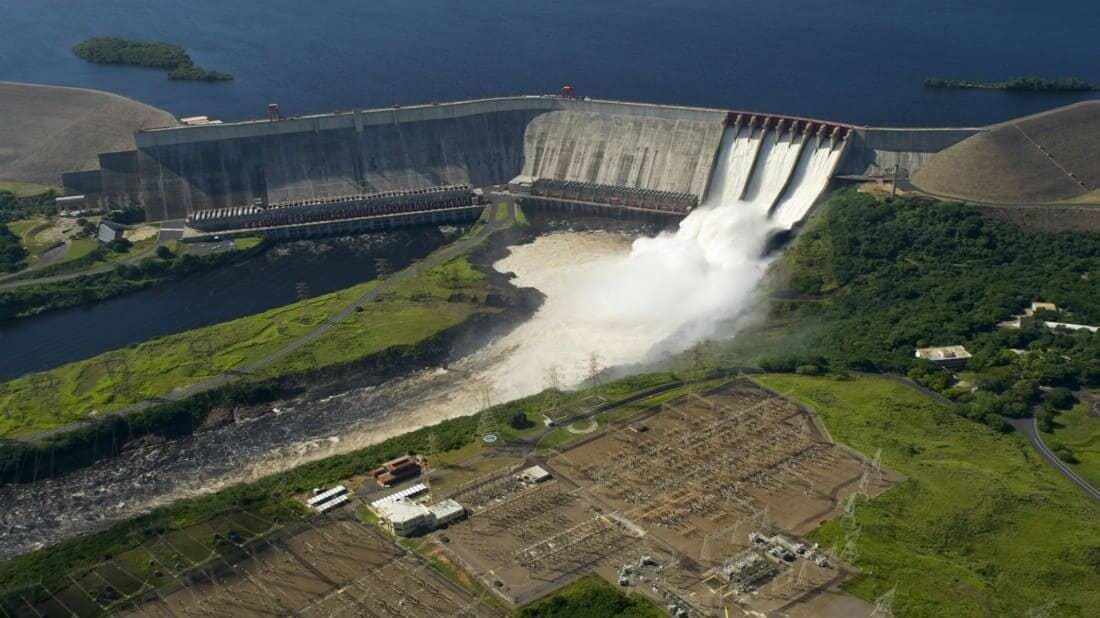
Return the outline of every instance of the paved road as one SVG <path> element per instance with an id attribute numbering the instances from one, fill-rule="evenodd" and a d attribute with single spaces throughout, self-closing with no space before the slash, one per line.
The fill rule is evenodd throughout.
<path id="1" fill-rule="evenodd" d="M 1100 491 L 1058 458 L 1044 443 L 1035 418 L 1017 419 L 1009 421 L 1017 430 L 1024 435 L 1044 460 L 1077 486 L 1088 496 L 1100 503 Z"/>
<path id="2" fill-rule="evenodd" d="M 285 358 L 328 333 L 334 327 L 361 307 L 370 303 L 380 294 L 388 290 L 397 283 L 408 279 L 466 253 L 489 238 L 495 232 L 512 227 L 516 221 L 514 203 L 508 210 L 509 217 L 499 221 L 491 215 L 487 224 L 397 273 L 361 295 L 340 311 L 330 316 L 318 326 L 296 339 L 290 341 L 282 347 L 263 357 L 193 384 L 175 389 L 162 397 L 142 401 L 100 416 L 121 416 L 140 411 L 157 404 L 169 401 L 178 401 L 234 382 L 249 374 L 253 374 Z M 88 421 L 80 421 L 27 436 L 21 439 L 35 440 L 70 431 L 84 425 Z M 495 214 L 495 210 L 490 210 L 490 215 Z"/>

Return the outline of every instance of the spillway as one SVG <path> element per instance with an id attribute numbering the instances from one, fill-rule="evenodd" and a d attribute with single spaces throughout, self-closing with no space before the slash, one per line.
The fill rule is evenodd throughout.
<path id="1" fill-rule="evenodd" d="M 835 141 L 806 132 L 779 128 L 758 129 L 737 125 L 724 129 L 704 202 L 681 221 L 677 230 L 634 242 L 628 254 L 606 262 L 578 281 L 572 303 L 575 319 L 597 333 L 601 328 L 644 333 L 644 346 L 633 340 L 634 349 L 669 351 L 682 350 L 726 327 L 736 330 L 736 321 L 750 308 L 753 292 L 765 272 L 768 258 L 761 256 L 766 240 L 774 230 L 788 229 L 804 217 L 826 187 L 841 152 Z M 546 349 L 541 356 L 552 358 L 556 352 Z"/>
<path id="2" fill-rule="evenodd" d="M 826 137 L 810 137 L 797 166 L 788 189 L 771 210 L 771 218 L 778 227 L 788 229 L 803 219 L 814 203 L 827 187 L 830 178 L 840 159 L 841 150 Z"/>
<path id="3" fill-rule="evenodd" d="M 801 220 L 826 188 L 842 153 L 842 144 L 827 137 L 811 135 L 792 130 L 770 129 L 759 130 L 743 127 L 731 127 L 726 129 L 715 165 L 714 173 L 701 210 L 727 207 L 759 213 L 765 228 L 789 229 Z M 690 215 L 683 224 L 693 225 Z"/>

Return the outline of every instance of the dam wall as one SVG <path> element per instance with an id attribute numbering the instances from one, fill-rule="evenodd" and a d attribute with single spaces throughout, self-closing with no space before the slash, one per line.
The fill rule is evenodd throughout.
<path id="1" fill-rule="evenodd" d="M 708 179 L 724 130 L 721 115 L 702 120 L 568 110 L 550 112 L 534 118 L 526 130 L 523 175 L 533 178 L 571 181 L 679 193 L 690 193 L 700 196 L 705 192 Z"/>
<path id="2" fill-rule="evenodd" d="M 723 131 L 724 111 L 536 96 L 440 104 L 145 131 L 136 134 L 137 151 L 104 154 L 100 157 L 102 194 L 113 204 L 144 207 L 150 220 L 181 219 L 200 211 L 247 205 L 265 206 L 310 199 L 464 184 L 480 186 L 501 185 L 524 173 L 536 178 L 586 181 L 673 192 L 690 192 L 702 197 Z"/>
<path id="3" fill-rule="evenodd" d="M 877 129 L 786 116 L 544 95 L 525 96 L 146 130 L 135 134 L 136 150 L 100 154 L 99 181 L 85 176 L 69 176 L 73 188 L 99 188 L 98 200 L 106 206 L 142 206 L 151 221 L 184 219 L 207 210 L 243 207 L 266 208 L 299 201 L 456 185 L 489 187 L 522 178 L 694 196 L 700 204 L 706 195 L 723 141 L 740 139 L 735 155 L 750 162 L 780 153 L 784 168 L 768 167 L 769 173 L 785 179 L 801 178 L 806 169 L 827 167 L 837 174 L 883 175 L 899 162 L 909 174 L 930 156 L 980 129 Z M 779 206 L 789 191 L 768 179 L 764 196 L 751 166 L 741 170 L 742 197 Z M 810 138 L 843 141 L 843 153 L 825 155 L 817 148 L 803 149 Z"/>
<path id="4" fill-rule="evenodd" d="M 892 176 L 895 166 L 899 166 L 898 174 L 902 177 L 909 177 L 935 154 L 984 130 L 983 128 L 891 128 L 857 127 L 853 130 L 852 145 L 837 171 L 841 175 L 878 177 L 883 176 Z"/>

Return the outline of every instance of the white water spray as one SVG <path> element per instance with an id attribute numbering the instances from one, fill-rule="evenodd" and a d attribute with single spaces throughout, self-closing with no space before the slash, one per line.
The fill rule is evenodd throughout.
<path id="1" fill-rule="evenodd" d="M 679 351 L 715 334 L 716 330 L 743 315 L 751 303 L 753 292 L 763 276 L 767 260 L 762 254 L 769 233 L 789 228 L 807 213 L 825 186 L 840 153 L 829 141 L 796 133 L 727 129 L 705 202 L 681 222 L 677 231 L 635 241 L 629 254 L 594 264 L 578 281 L 569 298 L 577 322 L 587 324 L 585 332 L 604 330 L 624 334 L 632 343 L 633 359 L 606 349 L 599 351 L 623 362 L 639 362 L 660 343 L 665 351 Z M 768 218 L 773 211 L 782 216 Z"/>

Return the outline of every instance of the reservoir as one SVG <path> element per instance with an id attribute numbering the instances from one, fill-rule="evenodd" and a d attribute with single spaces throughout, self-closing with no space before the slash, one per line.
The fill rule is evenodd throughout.
<path id="1" fill-rule="evenodd" d="M 863 0 L 802 0 L 794 2 L 683 0 L 555 0 L 459 2 L 443 0 L 333 0 L 317 5 L 299 0 L 104 0 L 96 3 L 64 0 L 10 0 L 0 4 L 5 33 L 0 39 L 0 79 L 101 89 L 122 94 L 184 116 L 203 115 L 229 120 L 264 116 L 267 104 L 277 102 L 287 115 L 514 94 L 549 93 L 571 83 L 582 96 L 797 115 L 851 123 L 902 126 L 972 126 L 989 124 L 1094 97 L 1099 93 L 1056 94 L 926 90 L 922 82 L 930 77 L 1001 81 L 1014 76 L 1075 77 L 1100 84 L 1096 42 L 1100 40 L 1100 4 L 1093 0 L 1003 1 L 901 0 L 886 3 Z M 72 55 L 71 46 L 87 38 L 108 35 L 183 44 L 199 66 L 235 75 L 231 83 L 170 82 L 162 71 L 89 64 Z"/>

